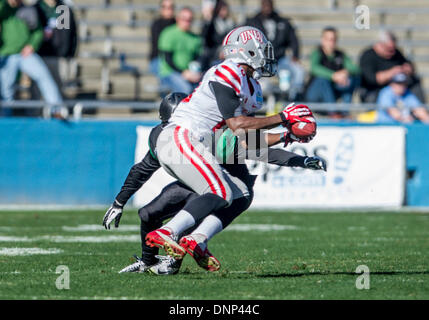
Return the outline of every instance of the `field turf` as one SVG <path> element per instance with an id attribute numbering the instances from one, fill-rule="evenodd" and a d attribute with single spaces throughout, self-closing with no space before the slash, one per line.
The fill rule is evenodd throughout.
<path id="1" fill-rule="evenodd" d="M 124 214 L 119 229 L 107 231 L 100 226 L 104 210 L 64 210 L 59 211 L 0 211 L 0 299 L 429 299 L 429 214 L 404 212 L 294 212 L 248 211 L 240 217 L 226 230 L 211 240 L 210 249 L 222 263 L 221 271 L 214 273 L 209 273 L 199 268 L 190 257 L 186 255 L 180 274 L 173 276 L 156 276 L 148 274 L 117 274 L 119 270 L 132 262 L 132 253 L 141 254 L 138 227 L 139 221 L 135 210 L 127 210 Z M 354 272 L 359 265 L 367 265 L 370 272 L 370 290 L 358 290 L 355 285 L 358 275 Z M 66 265 L 70 271 L 70 290 L 60 290 L 56 288 L 57 270 L 58 265 Z"/>

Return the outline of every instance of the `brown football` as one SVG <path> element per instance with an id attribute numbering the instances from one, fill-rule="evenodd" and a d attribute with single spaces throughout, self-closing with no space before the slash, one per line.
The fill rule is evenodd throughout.
<path id="1" fill-rule="evenodd" d="M 305 122 L 297 122 L 290 126 L 290 132 L 299 138 L 306 138 L 316 133 L 317 126 L 314 117 L 310 116 L 308 117 L 304 117 L 312 122 L 309 123 Z"/>

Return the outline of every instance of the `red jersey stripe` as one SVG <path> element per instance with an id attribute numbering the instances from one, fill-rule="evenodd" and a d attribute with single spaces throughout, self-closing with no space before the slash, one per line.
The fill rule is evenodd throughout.
<path id="1" fill-rule="evenodd" d="M 239 76 L 238 76 L 236 72 L 229 67 L 225 65 L 221 65 L 222 67 L 223 68 L 229 72 L 237 82 L 241 85 L 241 80 Z"/>
<path id="2" fill-rule="evenodd" d="M 191 150 L 204 164 L 210 171 L 215 178 L 217 182 L 221 189 L 223 199 L 226 199 L 226 191 L 221 179 L 219 177 L 216 173 L 212 166 L 197 152 L 190 142 L 189 138 L 188 136 L 189 132 L 186 128 L 184 131 L 184 135 L 185 141 L 187 145 Z"/>
<path id="3" fill-rule="evenodd" d="M 212 129 L 212 131 L 215 131 L 223 127 L 226 123 L 226 122 L 223 118 L 223 120 L 217 123 Z"/>
<path id="4" fill-rule="evenodd" d="M 180 142 L 178 137 L 178 133 L 181 127 L 180 126 L 176 126 L 174 133 L 174 140 L 176 145 L 179 149 L 180 151 L 191 163 L 202 175 L 207 182 L 210 187 L 211 191 L 215 194 L 218 195 L 218 194 L 214 186 L 214 185 L 208 176 L 204 171 L 192 158 L 189 154 L 185 152 Z M 191 150 L 193 150 L 192 144 L 191 146 Z M 187 129 L 185 132 L 186 133 Z"/>
<path id="5" fill-rule="evenodd" d="M 222 73 L 217 70 L 215 71 L 215 75 L 219 76 L 221 78 L 233 88 L 236 92 L 238 94 L 240 93 L 239 89 L 235 86 L 229 78 Z"/>

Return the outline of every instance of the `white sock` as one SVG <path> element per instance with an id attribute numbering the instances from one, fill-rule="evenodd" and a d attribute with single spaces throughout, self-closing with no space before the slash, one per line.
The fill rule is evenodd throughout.
<path id="1" fill-rule="evenodd" d="M 195 240 L 203 251 L 207 248 L 207 240 L 208 240 L 206 236 L 200 233 L 192 233 L 190 236 Z"/>
<path id="2" fill-rule="evenodd" d="M 205 218 L 197 228 L 192 232 L 191 236 L 198 235 L 196 234 L 201 234 L 206 237 L 207 241 L 209 240 L 223 229 L 222 223 L 220 219 L 213 215 L 210 215 Z"/>
<path id="3" fill-rule="evenodd" d="M 161 228 L 166 228 L 170 229 L 172 233 L 176 235 L 180 234 L 186 230 L 187 229 L 195 225 L 195 220 L 193 216 L 188 212 L 184 210 L 181 210 L 168 222 Z"/>

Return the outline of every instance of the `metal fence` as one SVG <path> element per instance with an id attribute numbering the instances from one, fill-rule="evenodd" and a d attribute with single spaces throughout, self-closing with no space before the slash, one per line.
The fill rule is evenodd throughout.
<path id="1" fill-rule="evenodd" d="M 137 101 L 121 101 L 99 100 L 64 100 L 64 106 L 71 109 L 72 117 L 77 120 L 82 118 L 84 110 L 95 110 L 122 109 L 120 108 L 131 109 L 139 111 L 157 111 L 159 106 L 160 101 L 149 102 Z M 311 109 L 316 112 L 331 112 L 335 111 L 358 112 L 363 112 L 375 110 L 377 105 L 369 103 L 311 103 Z M 4 102 L 0 102 L 0 108 L 21 109 L 36 109 L 53 108 L 40 100 L 16 100 L 18 101 Z M 262 111 L 274 111 L 274 105 L 268 101 Z"/>

